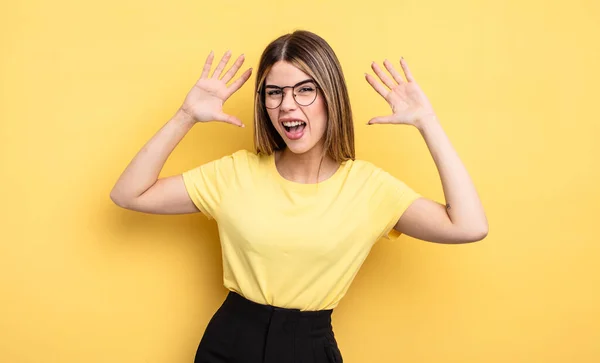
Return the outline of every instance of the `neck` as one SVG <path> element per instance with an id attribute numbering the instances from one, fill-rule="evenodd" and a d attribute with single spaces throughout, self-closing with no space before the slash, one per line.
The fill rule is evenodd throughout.
<path id="1" fill-rule="evenodd" d="M 284 150 L 275 152 L 275 160 L 278 171 L 284 178 L 298 183 L 311 184 L 323 181 L 329 178 L 337 171 L 339 164 L 332 159 L 329 155 L 322 155 L 321 150 L 314 148 L 307 152 L 302 154 L 296 154 L 285 148 Z"/>

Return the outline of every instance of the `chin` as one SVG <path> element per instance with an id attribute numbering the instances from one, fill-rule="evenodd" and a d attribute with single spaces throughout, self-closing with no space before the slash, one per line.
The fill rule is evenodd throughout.
<path id="1" fill-rule="evenodd" d="M 322 145 L 322 137 L 321 139 L 321 143 L 317 141 L 313 140 L 311 136 L 315 136 L 309 133 L 305 133 L 301 138 L 296 140 L 292 140 L 287 137 L 284 132 L 278 130 L 281 137 L 284 141 L 287 149 L 293 153 L 299 155 L 304 154 L 317 147 L 321 144 Z"/>
<path id="2" fill-rule="evenodd" d="M 316 144 L 308 143 L 289 142 L 285 144 L 288 150 L 295 154 L 304 154 L 315 148 L 317 146 Z"/>
<path id="3" fill-rule="evenodd" d="M 307 152 L 312 148 L 309 147 L 293 145 L 291 147 L 288 143 L 288 145 L 286 145 L 288 150 L 295 154 L 303 154 Z"/>

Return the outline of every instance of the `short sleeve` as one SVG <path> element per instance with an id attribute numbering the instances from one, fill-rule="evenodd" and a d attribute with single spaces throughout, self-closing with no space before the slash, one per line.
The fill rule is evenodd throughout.
<path id="1" fill-rule="evenodd" d="M 201 212 L 210 220 L 215 219 L 217 214 L 220 203 L 231 184 L 236 178 L 236 169 L 239 169 L 240 155 L 245 151 L 239 151 L 235 153 L 212 161 L 182 173 L 184 183 L 187 191 L 192 201 Z"/>
<path id="2" fill-rule="evenodd" d="M 371 208 L 374 220 L 379 223 L 376 223 L 381 230 L 381 237 L 391 240 L 397 239 L 402 234 L 393 228 L 402 215 L 415 200 L 422 196 L 402 181 L 387 172 L 380 169 L 375 175 L 375 183 L 374 194 L 371 201 Z"/>

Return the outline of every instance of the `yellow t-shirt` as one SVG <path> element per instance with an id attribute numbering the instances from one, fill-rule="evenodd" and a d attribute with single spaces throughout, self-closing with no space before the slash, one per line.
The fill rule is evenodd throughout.
<path id="1" fill-rule="evenodd" d="M 258 155 L 243 149 L 232 154 L 210 162 L 183 173 L 184 184 L 193 202 L 204 215 L 217 221 L 222 250 L 224 286 L 254 302 L 287 308 L 296 308 L 303 311 L 332 309 L 338 305 L 374 244 L 382 237 L 395 240 L 400 234 L 393 227 L 407 207 L 420 195 L 396 178 L 367 161 L 353 160 L 344 161 L 333 176 L 318 184 L 305 184 L 289 181 L 281 176 L 275 166 L 274 155 Z"/>

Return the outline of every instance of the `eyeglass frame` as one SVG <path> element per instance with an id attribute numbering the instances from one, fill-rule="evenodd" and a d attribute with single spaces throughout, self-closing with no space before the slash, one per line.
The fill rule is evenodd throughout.
<path id="1" fill-rule="evenodd" d="M 285 95 L 284 88 L 292 88 L 292 97 L 297 105 L 304 107 L 307 107 L 313 104 L 316 100 L 318 96 L 318 93 L 316 94 L 314 99 L 307 105 L 303 105 L 299 103 L 296 99 L 296 95 L 293 90 L 298 86 L 310 82 L 314 83 L 316 92 L 317 90 L 322 89 L 317 83 L 314 79 L 308 79 L 301 81 L 292 86 L 287 86 L 281 87 L 273 85 L 266 86 L 264 87 L 260 87 L 257 93 L 262 96 L 261 101 L 265 107 L 265 108 L 270 109 L 276 109 L 280 107 L 283 102 Z M 278 106 L 272 108 L 266 106 L 266 102 L 264 98 L 266 95 L 266 88 L 271 88 L 281 90 L 282 94 L 281 100 Z"/>

